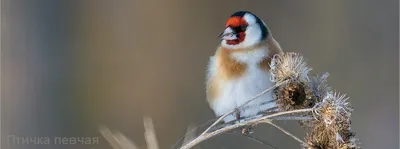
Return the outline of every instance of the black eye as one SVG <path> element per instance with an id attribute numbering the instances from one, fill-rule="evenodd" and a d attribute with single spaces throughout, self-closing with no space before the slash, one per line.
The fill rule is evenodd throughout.
<path id="1" fill-rule="evenodd" d="M 247 26 L 248 25 L 244 25 L 240 26 L 241 30 L 244 30 L 242 31 L 246 30 Z"/>

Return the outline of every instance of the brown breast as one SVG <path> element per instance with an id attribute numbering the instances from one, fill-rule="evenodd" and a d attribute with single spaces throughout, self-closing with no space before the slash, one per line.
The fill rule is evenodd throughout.
<path id="1" fill-rule="evenodd" d="M 268 47 L 269 50 L 267 56 L 265 56 L 263 60 L 259 63 L 259 67 L 264 70 L 268 73 L 269 73 L 270 68 L 270 64 L 272 59 L 275 54 L 279 54 L 283 52 L 278 42 L 271 36 L 269 36 L 265 43 Z"/>
<path id="2" fill-rule="evenodd" d="M 215 76 L 207 81 L 207 98 L 210 102 L 218 96 L 219 90 L 219 85 L 218 80 L 228 80 L 238 78 L 242 76 L 245 72 L 247 68 L 246 64 L 238 62 L 231 57 L 231 54 L 235 52 L 243 52 L 251 50 L 258 48 L 257 47 L 249 49 L 240 49 L 232 50 L 226 49 L 219 47 L 216 52 L 215 57 L 218 63 L 218 69 Z M 270 67 L 269 65 L 274 55 L 280 53 L 282 51 L 278 43 L 270 36 L 267 40 L 259 44 L 258 46 L 268 46 L 269 51 L 262 61 L 258 64 L 260 68 L 264 70 L 269 74 Z"/>

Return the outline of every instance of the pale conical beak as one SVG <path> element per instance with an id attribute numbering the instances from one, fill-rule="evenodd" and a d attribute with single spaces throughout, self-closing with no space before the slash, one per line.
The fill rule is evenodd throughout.
<path id="1" fill-rule="evenodd" d="M 237 38 L 237 36 L 234 30 L 233 30 L 229 27 L 227 28 L 226 28 L 224 32 L 220 34 L 220 38 L 224 40 L 236 40 Z"/>

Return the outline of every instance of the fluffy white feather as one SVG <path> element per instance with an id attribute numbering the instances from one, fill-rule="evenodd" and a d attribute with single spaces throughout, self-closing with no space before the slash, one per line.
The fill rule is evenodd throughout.
<path id="1" fill-rule="evenodd" d="M 217 80 L 218 85 L 220 90 L 218 96 L 213 99 L 214 102 L 210 103 L 211 108 L 212 108 L 217 116 L 220 116 L 228 112 L 233 110 L 242 105 L 259 93 L 272 86 L 272 82 L 270 80 L 270 74 L 261 69 L 258 65 L 268 53 L 267 54 L 268 48 L 266 47 L 259 47 L 261 48 L 250 51 L 235 53 L 233 53 L 232 57 L 239 62 L 246 64 L 247 68 L 244 75 L 240 77 L 235 79 L 227 80 Z M 262 111 L 267 110 L 275 106 L 275 102 L 270 102 L 267 104 L 261 104 L 273 100 L 271 91 L 260 97 L 246 105 L 244 109 L 240 111 L 240 117 L 249 117 L 253 116 Z M 219 62 L 217 58 L 211 57 L 208 69 L 208 80 L 218 73 L 219 68 Z M 233 115 L 230 115 L 223 120 L 226 122 L 231 121 L 237 118 Z"/>

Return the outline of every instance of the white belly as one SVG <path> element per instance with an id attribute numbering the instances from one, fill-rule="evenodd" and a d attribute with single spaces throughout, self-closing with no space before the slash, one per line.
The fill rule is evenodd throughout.
<path id="1" fill-rule="evenodd" d="M 213 110 L 217 116 L 220 116 L 235 109 L 250 100 L 255 96 L 268 88 L 272 86 L 272 82 L 269 81 L 271 75 L 262 70 L 256 65 L 252 65 L 247 69 L 245 74 L 237 79 L 231 80 L 227 80 L 219 82 L 220 86 L 220 93 L 215 101 L 212 106 Z M 269 92 L 247 104 L 244 109 L 240 111 L 240 117 L 249 117 L 253 116 L 262 111 L 265 111 L 274 107 L 275 107 L 275 102 L 267 102 L 272 100 L 272 92 Z M 224 119 L 225 122 L 234 120 L 236 118 L 233 114 Z"/>

